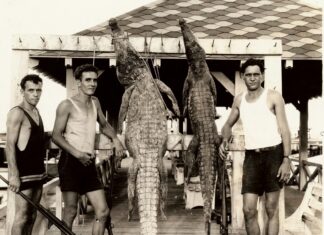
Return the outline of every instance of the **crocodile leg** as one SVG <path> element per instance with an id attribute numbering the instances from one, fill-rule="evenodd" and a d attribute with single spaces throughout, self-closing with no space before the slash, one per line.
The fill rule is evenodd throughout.
<path id="1" fill-rule="evenodd" d="M 190 178 L 192 171 L 193 168 L 196 161 L 196 156 L 199 145 L 198 139 L 195 134 L 190 142 L 188 146 L 188 148 L 185 155 L 185 162 L 187 166 L 188 169 L 186 182 L 189 184 Z"/>
<path id="2" fill-rule="evenodd" d="M 160 80 L 156 79 L 155 80 L 155 81 L 158 87 L 160 92 L 166 94 L 169 99 L 171 100 L 172 104 L 173 111 L 174 111 L 177 116 L 180 116 L 180 111 L 177 102 L 176 98 L 170 88 Z"/>
<path id="3" fill-rule="evenodd" d="M 129 105 L 129 100 L 131 95 L 134 88 L 134 86 L 130 86 L 132 87 L 127 88 L 124 93 L 122 97 L 122 101 L 119 112 L 118 121 L 117 133 L 122 133 L 122 128 L 123 122 L 126 118 L 127 112 Z"/>
<path id="4" fill-rule="evenodd" d="M 166 167 L 164 166 L 163 159 L 161 158 L 162 159 L 159 163 L 158 168 L 159 168 L 160 182 L 160 209 L 161 219 L 163 220 L 167 220 L 167 218 L 165 214 L 165 205 L 167 198 L 167 193 L 168 189 L 167 185 L 168 179 L 168 175 Z"/>
<path id="5" fill-rule="evenodd" d="M 128 221 L 131 221 L 135 205 L 135 196 L 136 180 L 139 168 L 137 162 L 136 164 L 135 160 L 134 158 L 132 165 L 129 167 L 128 172 Z"/>

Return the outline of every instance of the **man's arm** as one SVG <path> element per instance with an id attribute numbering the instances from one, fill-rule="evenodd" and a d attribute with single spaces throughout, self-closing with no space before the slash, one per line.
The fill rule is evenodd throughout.
<path id="1" fill-rule="evenodd" d="M 120 157 L 124 155 L 123 148 L 121 143 L 119 140 L 115 131 L 112 127 L 107 121 L 103 113 L 99 102 L 97 98 L 93 97 L 94 100 L 97 108 L 97 112 L 98 116 L 97 119 L 102 130 L 103 134 L 112 139 L 113 142 L 115 147 L 116 155 L 118 157 Z"/>
<path id="2" fill-rule="evenodd" d="M 236 97 L 235 96 L 230 114 L 221 131 L 223 140 L 222 144 L 220 146 L 220 154 L 223 159 L 225 159 L 227 155 L 228 151 L 228 142 L 232 135 L 232 128 L 239 118 L 240 114 L 239 111 L 239 107 L 241 100 L 241 95 L 240 95 Z"/>
<path id="3" fill-rule="evenodd" d="M 285 104 L 282 95 L 275 91 L 270 94 L 274 103 L 274 109 L 276 116 L 280 134 L 281 134 L 283 146 L 284 155 L 285 157 L 278 171 L 278 173 L 277 178 L 278 176 L 280 181 L 287 181 L 289 178 L 290 172 L 290 168 L 289 159 L 288 157 L 291 153 L 291 136 L 289 127 L 285 111 Z"/>
<path id="4" fill-rule="evenodd" d="M 16 158 L 16 152 L 15 150 L 23 120 L 24 116 L 24 115 L 23 111 L 19 110 L 18 108 L 14 108 L 8 113 L 7 120 L 7 133 L 6 150 L 5 148 L 6 153 L 6 157 L 8 162 L 9 184 L 9 189 L 15 192 L 18 192 L 20 187 L 20 183 L 19 172 L 17 165 Z"/>
<path id="5" fill-rule="evenodd" d="M 62 102 L 61 102 L 58 107 L 56 111 L 56 117 L 53 130 L 52 137 L 54 142 L 61 148 L 65 151 L 77 158 L 80 162 L 86 166 L 90 164 L 93 158 L 92 153 L 88 153 L 82 152 L 78 150 L 68 143 L 63 136 L 70 113 L 70 111 L 72 108 L 70 101 L 66 100 Z"/>
<path id="6" fill-rule="evenodd" d="M 273 98 L 276 117 L 280 133 L 282 138 L 284 151 L 284 156 L 289 156 L 291 153 L 291 136 L 289 127 L 286 115 L 285 108 L 285 104 L 283 99 L 281 95 L 277 92 L 273 92 L 272 96 Z"/>

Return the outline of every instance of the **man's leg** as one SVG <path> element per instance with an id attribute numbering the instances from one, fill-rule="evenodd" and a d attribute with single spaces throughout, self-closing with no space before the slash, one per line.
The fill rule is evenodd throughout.
<path id="1" fill-rule="evenodd" d="M 36 219 L 37 213 L 36 209 L 35 209 L 24 199 L 19 195 L 16 195 L 15 200 L 15 204 L 16 208 L 15 217 L 13 224 L 12 230 L 12 234 L 23 235 L 30 235 L 32 232 L 33 226 Z M 41 198 L 42 192 L 42 186 L 40 186 L 30 189 L 22 190 L 21 192 L 27 196 L 34 202 L 39 203 Z"/>
<path id="2" fill-rule="evenodd" d="M 67 191 L 63 191 L 62 194 L 64 203 L 64 207 L 63 220 L 65 222 L 68 227 L 72 229 L 72 225 L 77 213 L 78 194 L 77 192 Z"/>
<path id="3" fill-rule="evenodd" d="M 105 195 L 104 190 L 101 189 L 86 193 L 86 195 L 94 208 L 96 218 L 95 219 L 93 226 L 92 234 L 95 235 L 103 235 L 105 231 L 105 225 L 107 218 L 109 214 L 109 209 L 107 204 Z"/>
<path id="4" fill-rule="evenodd" d="M 279 210 L 278 208 L 280 191 L 276 191 L 274 192 L 266 193 L 265 198 L 266 199 L 265 203 L 265 207 L 268 218 L 268 235 L 277 235 L 279 232 Z"/>
<path id="5" fill-rule="evenodd" d="M 258 195 L 256 194 L 248 193 L 244 193 L 243 196 L 243 211 L 245 220 L 245 224 L 246 230 L 248 235 L 258 235 L 260 234 L 260 230 L 258 222 L 258 214 L 257 209 Z"/>

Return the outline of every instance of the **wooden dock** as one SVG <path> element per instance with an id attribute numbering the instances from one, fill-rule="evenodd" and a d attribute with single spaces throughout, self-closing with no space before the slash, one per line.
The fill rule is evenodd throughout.
<path id="1" fill-rule="evenodd" d="M 167 221 L 161 221 L 159 218 L 158 227 L 158 234 L 171 235 L 179 234 L 188 235 L 203 234 L 204 228 L 203 215 L 203 211 L 202 207 L 195 208 L 190 210 L 185 210 L 185 202 L 183 196 L 183 185 L 177 186 L 169 169 L 168 190 L 168 197 L 166 205 L 166 209 Z M 138 213 L 136 210 L 132 222 L 127 221 L 128 212 L 127 203 L 127 168 L 121 168 L 114 178 L 113 207 L 111 212 L 112 222 L 114 225 L 113 231 L 114 235 L 123 235 L 140 234 L 140 227 Z M 92 212 L 84 217 L 84 223 L 73 227 L 73 231 L 78 235 L 91 234 L 91 225 L 94 217 Z M 219 225 L 213 220 L 212 227 L 212 234 L 219 234 Z M 56 228 L 52 227 L 46 234 L 51 235 L 55 235 L 60 234 Z"/>

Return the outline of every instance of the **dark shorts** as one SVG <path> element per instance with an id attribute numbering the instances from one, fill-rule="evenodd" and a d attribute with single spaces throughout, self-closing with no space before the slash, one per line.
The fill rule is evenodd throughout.
<path id="1" fill-rule="evenodd" d="M 46 181 L 46 179 L 38 181 L 36 181 L 22 182 L 20 186 L 20 191 L 29 189 L 42 187 L 43 185 Z"/>
<path id="2" fill-rule="evenodd" d="M 279 168 L 282 163 L 283 159 L 283 147 L 281 143 L 279 145 L 271 147 L 268 149 L 259 151 L 251 150 L 245 150 L 245 157 L 243 165 L 243 172 L 242 187 L 241 194 L 250 193 L 257 194 L 261 196 L 264 192 L 268 193 L 280 190 L 283 186 L 283 182 L 279 182 L 277 175 Z"/>
<path id="3" fill-rule="evenodd" d="M 94 162 L 88 166 L 84 166 L 78 159 L 71 155 L 63 151 L 62 151 L 58 165 L 58 172 L 59 174 L 61 191 L 69 191 L 76 192 L 82 195 L 83 194 L 100 189 L 103 189 L 103 185 L 99 179 L 95 164 L 95 160 Z"/>

